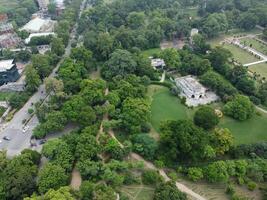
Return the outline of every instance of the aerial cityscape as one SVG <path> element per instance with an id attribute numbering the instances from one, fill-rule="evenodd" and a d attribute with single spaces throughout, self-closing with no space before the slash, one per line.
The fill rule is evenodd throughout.
<path id="1" fill-rule="evenodd" d="M 0 0 L 0 200 L 267 200 L 267 0 Z"/>

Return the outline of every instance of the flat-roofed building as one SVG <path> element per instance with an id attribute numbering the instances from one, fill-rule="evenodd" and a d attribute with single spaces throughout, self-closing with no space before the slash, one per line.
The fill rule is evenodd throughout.
<path id="1" fill-rule="evenodd" d="M 10 82 L 14 82 L 18 80 L 20 76 L 18 72 L 18 70 L 15 62 L 14 59 L 10 59 L 12 60 L 4 60 L 0 61 L 0 85 L 6 84 L 6 83 Z"/>
<path id="2" fill-rule="evenodd" d="M 215 101 L 219 99 L 219 97 L 213 92 L 209 90 L 201 84 L 200 84 L 196 78 L 197 77 L 192 76 L 188 75 L 190 76 L 180 77 L 175 79 L 175 82 L 178 88 L 182 89 L 181 90 L 180 96 L 185 97 L 186 99 L 186 104 L 189 106 L 193 106 L 204 105 Z"/>
<path id="3" fill-rule="evenodd" d="M 53 32 L 56 21 L 54 21 L 50 19 L 45 19 L 38 17 L 35 18 L 31 20 L 20 29 L 20 30 L 24 30 L 30 33 L 38 33 Z"/>

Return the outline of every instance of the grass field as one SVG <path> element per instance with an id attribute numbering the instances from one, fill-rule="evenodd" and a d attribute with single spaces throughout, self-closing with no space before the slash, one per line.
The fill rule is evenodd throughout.
<path id="1" fill-rule="evenodd" d="M 265 63 L 260 63 L 262 64 L 252 65 L 254 66 L 249 66 L 249 67 L 248 69 L 253 72 L 257 72 L 256 73 L 261 75 L 261 77 L 265 77 L 267 80 L 267 64 Z"/>
<path id="2" fill-rule="evenodd" d="M 9 100 L 9 98 L 15 93 L 13 92 L 0 92 L 0 101 L 5 101 Z"/>
<path id="3" fill-rule="evenodd" d="M 152 98 L 152 102 L 151 111 L 152 114 L 151 119 L 151 123 L 155 130 L 159 133 L 160 122 L 167 120 L 192 119 L 194 113 L 196 109 L 190 109 L 181 104 L 179 99 L 171 95 L 168 89 L 162 87 L 156 86 L 150 86 L 149 90 L 149 94 Z M 252 143 L 260 141 L 267 141 L 267 136 L 266 132 L 267 128 L 267 114 L 261 113 L 259 115 L 255 115 L 253 118 L 243 122 L 240 122 L 233 119 L 225 116 L 221 121 L 219 125 L 221 127 L 230 129 L 232 133 L 235 138 L 235 143 L 238 144 L 248 143 Z M 213 107 L 219 108 L 222 106 L 219 104 L 214 104 Z"/>
<path id="4" fill-rule="evenodd" d="M 244 50 L 240 49 L 240 48 L 230 44 L 226 44 L 222 46 L 232 52 L 234 58 L 239 62 L 243 64 L 245 64 L 258 61 L 260 60 L 256 58 L 255 57 Z"/>
<path id="5" fill-rule="evenodd" d="M 152 48 L 154 49 L 150 49 L 143 51 L 142 50 L 142 54 L 146 57 L 149 57 L 155 55 L 153 54 L 157 54 L 160 53 L 161 49 L 159 48 Z"/>
<path id="6" fill-rule="evenodd" d="M 241 38 L 241 43 L 243 43 L 247 46 L 253 45 L 251 47 L 264 54 L 267 54 L 267 45 L 262 44 L 258 41 L 252 38 L 243 38 L 242 40 Z"/>
<path id="7" fill-rule="evenodd" d="M 132 185 L 130 186 L 125 186 L 121 187 L 121 192 L 131 200 L 153 200 L 154 188 L 146 186 L 140 185 Z"/>

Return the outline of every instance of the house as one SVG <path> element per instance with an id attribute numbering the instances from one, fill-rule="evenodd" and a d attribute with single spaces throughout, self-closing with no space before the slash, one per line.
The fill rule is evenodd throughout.
<path id="1" fill-rule="evenodd" d="M 10 82 L 14 82 L 18 80 L 20 76 L 18 72 L 18 70 L 15 62 L 12 58 L 12 60 L 4 60 L 0 61 L 0 85 L 6 84 L 6 83 Z"/>
<path id="2" fill-rule="evenodd" d="M 189 76 L 180 77 L 175 79 L 176 86 L 181 89 L 180 97 L 181 96 L 186 98 L 186 105 L 191 106 L 193 106 L 204 105 L 218 100 L 219 98 L 214 92 L 210 91 L 201 84 L 198 81 L 195 76 L 187 75 Z"/>
<path id="3" fill-rule="evenodd" d="M 182 91 L 185 95 L 187 98 L 198 99 L 199 99 L 205 96 L 206 90 L 196 79 L 191 76 L 185 76 L 187 77 L 178 78 L 176 79 L 176 83 L 178 87 L 182 89 Z"/>
<path id="4" fill-rule="evenodd" d="M 0 35 L 0 49 L 3 48 L 14 48 L 18 46 L 21 41 L 21 40 L 17 35 L 16 33 L 8 33 Z"/>
<path id="5" fill-rule="evenodd" d="M 154 69 L 157 70 L 163 69 L 166 65 L 164 60 L 162 59 L 157 58 L 155 59 L 151 58 L 151 64 Z"/>
<path id="6" fill-rule="evenodd" d="M 31 20 L 20 29 L 20 31 L 24 30 L 30 33 L 38 33 L 53 32 L 56 21 L 55 21 L 48 19 L 44 19 L 39 17 L 35 17 L 35 18 Z"/>

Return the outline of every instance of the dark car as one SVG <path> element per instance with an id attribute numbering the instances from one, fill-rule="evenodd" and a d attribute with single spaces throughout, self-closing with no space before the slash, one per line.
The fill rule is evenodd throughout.
<path id="1" fill-rule="evenodd" d="M 39 141 L 39 145 L 41 145 L 45 143 L 46 143 L 47 140 L 45 139 L 43 139 Z"/>
<path id="2" fill-rule="evenodd" d="M 10 141 L 12 139 L 7 136 L 4 136 L 3 139 L 7 141 Z"/>

